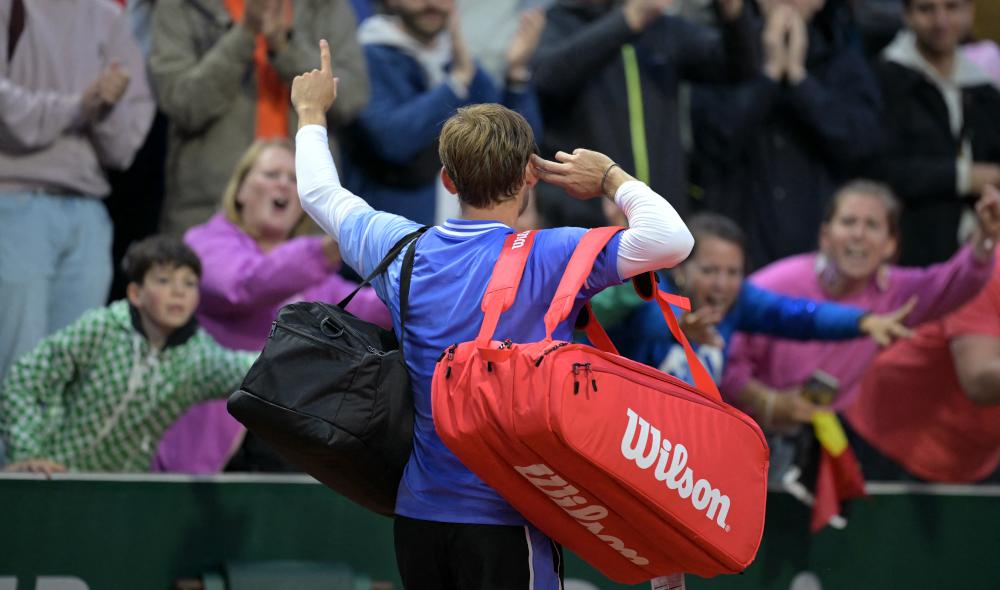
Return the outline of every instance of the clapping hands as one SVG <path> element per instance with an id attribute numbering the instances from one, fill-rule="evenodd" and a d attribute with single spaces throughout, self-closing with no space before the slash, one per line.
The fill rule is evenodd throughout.
<path id="1" fill-rule="evenodd" d="M 112 60 L 110 64 L 104 68 L 100 75 L 84 90 L 81 99 L 84 116 L 88 121 L 96 121 L 105 118 L 122 97 L 127 89 L 130 81 L 130 75 L 118 60 Z"/>
<path id="2" fill-rule="evenodd" d="M 528 64 L 534 54 L 545 25 L 545 12 L 540 8 L 523 12 L 520 16 L 519 26 L 507 50 L 506 56 L 507 62 L 507 75 L 508 81 L 524 82 L 531 77 L 528 69 Z"/>
<path id="3" fill-rule="evenodd" d="M 269 49 L 274 52 L 281 52 L 288 44 L 288 33 L 292 26 L 290 0 L 247 0 L 244 16 L 243 24 L 253 34 L 263 36 Z"/>
<path id="4" fill-rule="evenodd" d="M 773 80 L 778 81 L 786 79 L 793 84 L 801 82 L 806 76 L 805 64 L 808 46 L 808 35 L 806 22 L 798 11 L 790 5 L 782 3 L 772 3 L 767 10 L 767 18 L 763 36 L 763 42 L 765 53 L 764 73 Z"/>

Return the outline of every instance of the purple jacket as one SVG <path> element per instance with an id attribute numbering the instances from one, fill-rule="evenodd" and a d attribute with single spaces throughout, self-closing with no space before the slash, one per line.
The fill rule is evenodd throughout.
<path id="1" fill-rule="evenodd" d="M 779 390 L 802 385 L 817 370 L 822 370 L 839 380 L 840 392 L 832 405 L 837 409 L 845 408 L 856 395 L 858 382 L 878 350 L 877 344 L 869 337 L 843 341 L 821 341 L 799 342 L 742 333 L 733 338 L 722 386 L 725 394 L 732 400 L 752 377 Z M 959 307 L 976 295 L 989 279 L 993 265 L 992 259 L 987 263 L 978 263 L 969 247 L 964 247 L 946 262 L 926 268 L 889 267 L 887 273 L 871 282 L 863 291 L 835 301 L 869 310 L 873 313 L 884 313 L 894 310 L 916 294 L 919 301 L 904 322 L 910 327 L 938 318 Z M 789 257 L 775 262 L 758 271 L 749 278 L 757 286 L 787 295 L 810 298 L 819 301 L 834 300 L 823 291 L 817 271 L 817 255 L 813 253 Z"/>
<path id="2" fill-rule="evenodd" d="M 243 350 L 260 350 L 265 343 L 271 324 L 280 308 L 290 302 L 308 300 L 337 303 L 357 286 L 340 276 L 327 264 L 320 237 L 300 237 L 291 239 L 267 253 L 262 252 L 255 240 L 219 212 L 204 224 L 190 228 L 183 239 L 199 256 L 202 263 L 201 302 L 196 315 L 201 326 L 223 346 Z M 153 470 L 192 473 L 213 473 L 219 471 L 241 442 L 244 428 L 226 412 L 225 400 L 214 400 L 194 406 L 169 429 L 162 439 L 152 466 Z M 347 308 L 358 317 L 391 329 L 391 320 L 388 311 L 371 288 L 367 287 L 360 291 Z"/>

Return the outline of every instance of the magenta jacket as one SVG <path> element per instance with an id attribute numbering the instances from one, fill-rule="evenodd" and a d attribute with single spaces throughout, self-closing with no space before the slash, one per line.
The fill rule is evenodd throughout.
<path id="1" fill-rule="evenodd" d="M 841 299 L 833 299 L 824 292 L 819 281 L 816 253 L 793 256 L 775 262 L 754 273 L 749 279 L 757 286 L 783 294 L 853 305 L 877 313 L 889 312 L 901 306 L 914 294 L 919 298 L 916 306 L 904 322 L 910 327 L 938 318 L 959 307 L 979 293 L 991 275 L 993 259 L 986 263 L 977 262 L 970 247 L 963 247 L 947 262 L 924 268 L 887 267 L 887 272 L 872 280 L 863 291 Z M 877 345 L 870 337 L 843 341 L 818 341 L 800 342 L 740 333 L 733 338 L 722 384 L 724 393 L 730 400 L 734 399 L 751 377 L 779 390 L 801 385 L 817 370 L 822 370 L 838 379 L 841 389 L 832 406 L 838 410 L 849 404 L 857 394 L 857 385 L 867 366 L 879 350 Z"/>
<path id="2" fill-rule="evenodd" d="M 202 327 L 224 347 L 243 350 L 260 350 L 263 346 L 279 308 L 290 302 L 308 300 L 336 303 L 358 286 L 342 277 L 329 266 L 322 250 L 322 237 L 300 237 L 291 239 L 267 253 L 262 252 L 255 240 L 219 212 L 204 224 L 193 227 L 185 234 L 184 240 L 199 256 L 202 262 L 201 297 L 197 318 Z M 243 427 L 227 413 L 224 400 L 214 400 L 194 406 L 176 422 L 163 437 L 152 466 L 153 470 L 189 473 L 213 473 L 219 471 L 242 441 Z M 371 288 L 367 287 L 359 292 L 347 309 L 359 317 L 387 328 L 392 328 L 388 311 Z"/>

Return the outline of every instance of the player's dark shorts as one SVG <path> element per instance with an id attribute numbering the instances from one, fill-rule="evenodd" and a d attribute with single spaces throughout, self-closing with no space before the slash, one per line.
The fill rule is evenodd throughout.
<path id="1" fill-rule="evenodd" d="M 394 525 L 395 551 L 399 570 L 405 590 L 558 590 L 562 587 L 563 569 L 561 548 L 534 527 L 446 523 L 418 520 L 397 516 Z"/>

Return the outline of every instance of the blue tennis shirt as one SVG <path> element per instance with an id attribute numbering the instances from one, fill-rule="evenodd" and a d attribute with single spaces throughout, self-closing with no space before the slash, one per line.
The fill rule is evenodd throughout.
<path id="1" fill-rule="evenodd" d="M 417 242 L 403 350 L 411 378 L 416 410 L 413 451 L 399 486 L 396 513 L 411 518 L 443 522 L 510 525 L 524 525 L 528 522 L 493 490 L 469 470 L 443 445 L 434 428 L 431 404 L 431 379 L 441 352 L 450 345 L 475 339 L 482 322 L 481 301 L 505 239 L 514 230 L 499 222 L 448 219 L 444 225 L 431 228 Z M 562 228 L 538 231 L 513 307 L 501 316 L 494 338 L 528 342 L 544 339 L 543 318 L 570 257 L 586 230 L 579 228 Z M 360 210 L 347 216 L 340 230 L 340 249 L 345 262 L 362 275 L 368 275 L 397 241 L 421 226 L 400 216 L 369 210 Z M 571 340 L 572 323 L 585 300 L 606 287 L 622 283 L 616 267 L 620 233 L 611 240 L 596 261 L 569 320 L 556 328 L 555 339 Z M 375 291 L 390 309 L 396 334 L 400 334 L 399 283 L 403 254 L 374 283 Z"/>

